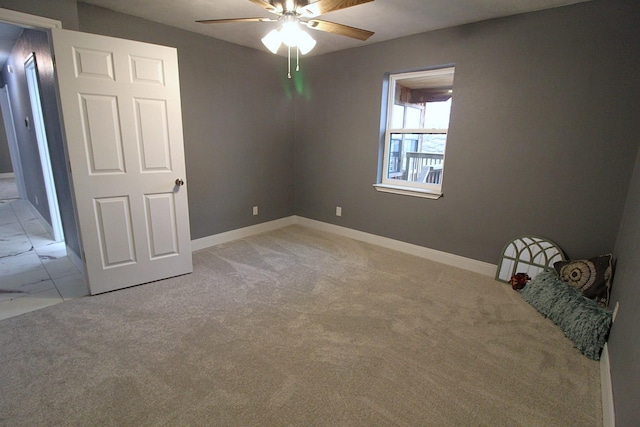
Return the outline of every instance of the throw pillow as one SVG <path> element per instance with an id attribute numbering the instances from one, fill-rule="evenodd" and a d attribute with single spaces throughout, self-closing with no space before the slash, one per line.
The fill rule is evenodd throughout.
<path id="1" fill-rule="evenodd" d="M 541 273 L 528 283 L 520 292 L 522 298 L 530 304 L 540 313 L 554 322 L 585 356 L 595 360 L 599 360 L 612 323 L 612 312 L 602 307 L 592 300 L 587 298 L 577 289 L 559 278 L 554 271 L 546 271 Z"/>
<path id="2" fill-rule="evenodd" d="M 586 297 L 594 300 L 605 307 L 608 305 L 611 285 L 612 269 L 612 255 L 608 254 L 589 259 L 561 261 L 554 263 L 554 268 L 557 272 L 561 280 L 567 282 L 582 292 Z"/>

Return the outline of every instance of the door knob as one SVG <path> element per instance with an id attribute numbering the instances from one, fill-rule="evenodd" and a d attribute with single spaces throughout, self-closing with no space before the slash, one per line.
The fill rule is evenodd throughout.
<path id="1" fill-rule="evenodd" d="M 175 185 L 178 186 L 183 186 L 184 184 L 184 180 L 180 178 L 177 178 L 175 181 Z"/>

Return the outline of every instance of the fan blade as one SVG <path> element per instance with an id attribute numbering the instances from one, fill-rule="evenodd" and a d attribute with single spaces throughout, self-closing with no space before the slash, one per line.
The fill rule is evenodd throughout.
<path id="1" fill-rule="evenodd" d="M 279 15 L 282 13 L 283 9 L 282 5 L 280 4 L 275 5 L 275 6 L 268 1 L 264 0 L 249 0 L 252 2 L 272 13 L 278 14 Z"/>
<path id="2" fill-rule="evenodd" d="M 225 23 L 248 22 L 274 22 L 278 19 L 274 19 L 261 17 L 259 18 L 236 18 L 222 19 L 202 20 L 195 21 L 198 23 L 210 24 L 219 23 Z"/>
<path id="3" fill-rule="evenodd" d="M 321 20 L 311 20 L 305 23 L 308 27 L 317 30 L 345 36 L 365 41 L 375 33 L 373 32 L 344 25 Z"/>
<path id="4" fill-rule="evenodd" d="M 302 16 L 309 17 L 313 17 L 334 11 L 351 7 L 370 2 L 375 0 L 320 0 L 301 7 L 297 10 Z"/>

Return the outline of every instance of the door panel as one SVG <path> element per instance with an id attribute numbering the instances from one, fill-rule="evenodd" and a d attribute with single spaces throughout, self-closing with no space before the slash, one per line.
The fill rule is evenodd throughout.
<path id="1" fill-rule="evenodd" d="M 109 268 L 126 264 L 130 264 L 135 262 L 135 248 L 131 222 L 130 217 L 131 211 L 128 197 L 113 197 L 111 198 L 103 198 L 95 200 L 95 220 L 98 225 L 98 235 L 103 263 L 103 268 Z"/>
<path id="2" fill-rule="evenodd" d="M 167 171 L 172 170 L 167 122 L 167 111 L 165 102 L 162 100 L 140 99 L 135 99 L 136 123 L 138 131 L 138 139 L 142 163 L 141 170 L 145 172 L 160 171 Z"/>
<path id="3" fill-rule="evenodd" d="M 113 96 L 80 95 L 81 109 L 81 120 L 84 130 L 83 138 L 89 162 L 88 169 L 91 174 L 108 173 L 124 173 L 124 163 L 117 98 Z"/>
<path id="4" fill-rule="evenodd" d="M 148 83 L 164 85 L 165 84 L 164 73 L 164 66 L 161 60 L 157 58 L 131 56 L 130 58 L 131 64 L 132 78 L 134 82 L 143 83 Z"/>
<path id="5" fill-rule="evenodd" d="M 150 251 L 150 258 L 155 259 L 168 256 L 177 255 L 179 246 L 177 238 L 178 232 L 175 216 L 175 204 L 172 192 L 163 194 L 145 195 L 148 230 L 150 241 L 149 245 Z"/>
<path id="6" fill-rule="evenodd" d="M 90 290 L 92 294 L 100 293 L 190 272 L 192 267 L 186 184 L 179 186 L 174 182 L 179 178 L 186 182 L 176 49 L 113 38 L 56 29 L 52 31 L 63 117 Z"/>

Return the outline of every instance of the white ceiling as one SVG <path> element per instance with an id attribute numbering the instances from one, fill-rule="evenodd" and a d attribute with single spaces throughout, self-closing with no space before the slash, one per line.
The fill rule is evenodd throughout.
<path id="1" fill-rule="evenodd" d="M 319 42 L 309 55 L 316 55 L 370 44 L 418 33 L 484 20 L 578 3 L 589 0 L 376 0 L 372 2 L 320 15 L 318 19 L 339 23 L 376 32 L 365 42 L 346 37 L 313 30 L 307 30 Z M 278 27 L 277 23 L 252 22 L 248 23 L 200 24 L 195 20 L 256 17 L 276 17 L 249 0 L 79 0 L 86 3 L 154 21 L 259 50 L 268 51 L 259 40 L 271 30 Z M 285 49 L 281 48 L 279 54 L 286 54 Z"/>

